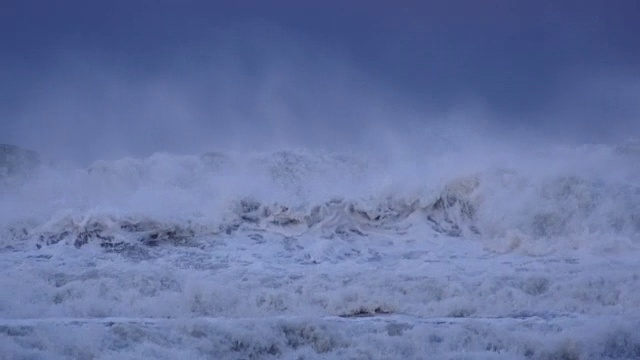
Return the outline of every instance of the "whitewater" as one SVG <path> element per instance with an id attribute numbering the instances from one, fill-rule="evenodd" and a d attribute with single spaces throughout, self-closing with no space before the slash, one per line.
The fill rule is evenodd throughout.
<path id="1" fill-rule="evenodd" d="M 36 153 L 7 144 L 0 148 L 0 359 L 306 359 L 639 359 L 640 355 L 640 145 L 632 142 L 620 145 L 499 146 L 495 144 L 400 153 L 346 151 L 341 153 L 299 148 L 259 152 L 213 152 L 191 155 L 162 153 L 94 162 L 87 167 L 46 159 Z"/>

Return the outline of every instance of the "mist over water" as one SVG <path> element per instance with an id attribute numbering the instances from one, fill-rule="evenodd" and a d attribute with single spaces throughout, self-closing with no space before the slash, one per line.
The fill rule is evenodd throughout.
<path id="1" fill-rule="evenodd" d="M 365 142 L 367 135 L 381 127 L 397 128 L 417 119 L 416 111 L 384 91 L 381 86 L 330 51 L 284 35 L 261 35 L 256 39 L 228 30 L 202 46 L 179 49 L 155 70 L 140 69 L 140 73 L 104 59 L 100 54 L 70 51 L 61 55 L 57 64 L 39 83 L 32 96 L 23 102 L 23 110 L 13 115 L 21 120 L 13 132 L 13 140 L 23 146 L 87 163 L 103 158 L 148 155 L 154 152 L 191 153 L 227 149 L 243 150 L 274 149 L 296 146 L 310 146 L 332 148 Z M 275 27 L 274 32 L 283 32 Z"/>
<path id="2" fill-rule="evenodd" d="M 186 45 L 149 71 L 123 66 L 106 54 L 77 51 L 60 52 L 55 63 L 14 115 L 19 120 L 10 132 L 13 143 L 39 151 L 46 166 L 20 180 L 5 178 L 4 196 L 12 205 L 3 214 L 5 225 L 26 221 L 63 223 L 94 216 L 148 218 L 157 221 L 192 221 L 215 230 L 228 223 L 232 205 L 250 200 L 264 207 L 284 206 L 298 217 L 308 216 L 314 208 L 338 200 L 371 212 L 391 200 L 395 205 L 420 203 L 408 213 L 434 205 L 439 197 L 461 182 L 476 184 L 456 196 L 472 205 L 475 217 L 454 226 L 470 228 L 509 248 L 562 235 L 571 239 L 610 232 L 635 244 L 637 224 L 632 203 L 621 204 L 624 198 L 635 199 L 639 176 L 633 135 L 639 124 L 631 120 L 638 112 L 635 78 L 598 75 L 557 88 L 558 97 L 536 111 L 514 115 L 497 111 L 477 96 L 465 96 L 448 105 L 417 97 L 357 67 L 346 53 L 291 33 L 270 24 L 218 31 L 209 44 Z M 558 211 L 570 213 L 558 221 Z"/>
<path id="3" fill-rule="evenodd" d="M 427 148 L 464 150 L 476 146 L 487 147 L 505 143 L 515 148 L 530 147 L 543 148 L 549 144 L 621 143 L 638 135 L 639 78 L 632 73 L 584 69 L 566 74 L 560 85 L 549 85 L 548 100 L 533 110 L 514 112 L 487 102 L 481 94 L 463 91 L 445 101 L 401 88 L 370 70 L 358 67 L 348 52 L 289 32 L 270 24 L 255 25 L 221 30 L 205 42 L 183 45 L 161 60 L 126 64 L 115 54 L 70 49 L 58 51 L 51 62 L 13 108 L 5 109 L 8 128 L 2 133 L 2 141 L 32 149 L 51 157 L 87 165 L 96 160 L 149 155 L 155 152 L 194 154 L 214 150 L 259 151 L 301 147 L 337 151 L 377 152 L 381 155 L 401 151 L 420 152 Z"/>

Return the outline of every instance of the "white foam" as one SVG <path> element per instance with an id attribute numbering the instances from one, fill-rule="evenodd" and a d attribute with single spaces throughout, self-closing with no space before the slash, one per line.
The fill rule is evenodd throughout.
<path id="1" fill-rule="evenodd" d="M 640 169 L 635 157 L 607 146 L 557 147 L 535 152 L 477 152 L 473 154 L 434 154 L 423 161 L 335 155 L 301 150 L 262 154 L 209 154 L 205 156 L 154 155 L 149 158 L 99 162 L 86 169 L 46 166 L 3 182 L 0 221 L 4 232 L 0 257 L 0 352 L 7 358 L 317 358 L 424 358 L 425 354 L 443 358 L 633 358 L 639 356 L 640 267 L 637 262 L 640 227 Z"/>

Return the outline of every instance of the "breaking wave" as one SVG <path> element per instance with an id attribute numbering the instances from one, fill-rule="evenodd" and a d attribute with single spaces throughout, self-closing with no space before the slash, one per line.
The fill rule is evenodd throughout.
<path id="1" fill-rule="evenodd" d="M 99 161 L 84 169 L 67 165 L 39 164 L 37 154 L 10 146 L 3 146 L 0 161 L 0 191 L 5 205 L 0 213 L 3 247 L 66 245 L 78 247 L 94 245 L 113 250 L 133 246 L 152 246 L 166 244 L 185 246 L 204 246 L 215 237 L 267 233 L 287 237 L 306 234 L 343 239 L 379 234 L 398 235 L 417 230 L 426 236 L 441 236 L 482 242 L 485 247 L 497 252 L 519 251 L 532 255 L 583 248 L 614 252 L 640 245 L 640 157 L 636 143 L 618 147 L 599 145 L 551 148 L 534 151 L 476 151 L 471 155 L 458 152 L 424 154 L 406 158 L 390 159 L 294 150 L 258 154 L 210 153 L 199 156 L 174 155 L 158 153 L 142 159 L 127 158 L 113 161 Z"/>

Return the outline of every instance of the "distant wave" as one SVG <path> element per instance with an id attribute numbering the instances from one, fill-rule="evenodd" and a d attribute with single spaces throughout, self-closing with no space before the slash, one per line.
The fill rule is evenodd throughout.
<path id="1" fill-rule="evenodd" d="M 285 236 L 309 235 L 345 239 L 379 233 L 402 235 L 412 228 L 425 228 L 424 236 L 445 236 L 453 238 L 479 239 L 490 249 L 503 253 L 520 249 L 530 254 L 566 249 L 593 247 L 603 250 L 640 245 L 640 165 L 635 143 L 617 147 L 603 146 L 562 147 L 480 161 L 464 161 L 466 154 L 426 156 L 419 161 L 400 158 L 391 161 L 301 150 L 256 154 L 207 153 L 201 156 L 183 156 L 155 154 L 147 158 L 96 162 L 87 169 L 38 164 L 37 154 L 8 146 L 0 147 L 1 191 L 6 208 L 0 213 L 4 247 L 65 244 L 79 248 L 91 243 L 112 250 L 125 247 L 169 244 L 179 246 L 201 246 L 217 236 L 246 236 L 263 233 Z"/>

